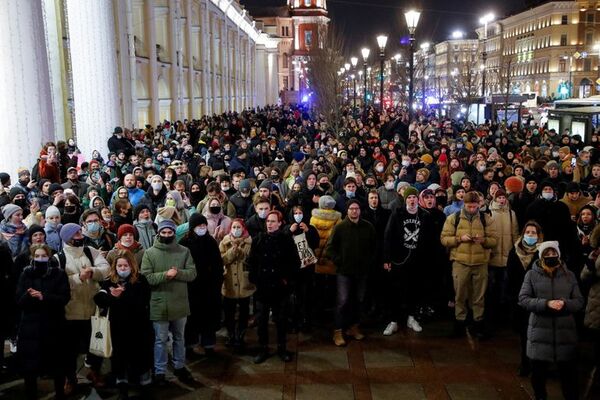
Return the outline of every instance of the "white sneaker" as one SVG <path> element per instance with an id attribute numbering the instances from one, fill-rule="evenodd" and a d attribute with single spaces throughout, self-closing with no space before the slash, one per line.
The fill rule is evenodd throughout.
<path id="1" fill-rule="evenodd" d="M 390 336 L 398 331 L 398 325 L 397 323 L 392 321 L 388 324 L 383 333 L 384 336 Z"/>
<path id="2" fill-rule="evenodd" d="M 422 331 L 422 327 L 421 326 L 416 319 L 412 316 L 408 316 L 407 323 L 407 327 L 411 329 L 416 332 L 420 332 Z"/>
<path id="3" fill-rule="evenodd" d="M 9 340 L 10 344 L 10 351 L 12 354 L 16 354 L 17 352 L 17 341 L 15 340 Z"/>

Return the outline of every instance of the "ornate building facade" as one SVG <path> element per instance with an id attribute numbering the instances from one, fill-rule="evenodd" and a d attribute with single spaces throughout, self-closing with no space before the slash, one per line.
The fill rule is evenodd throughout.
<path id="1" fill-rule="evenodd" d="M 0 110 L 12 120 L 11 129 L 2 132 L 3 155 L 0 159 L 0 169 L 11 173 L 21 166 L 31 166 L 35 160 L 35 153 L 44 142 L 75 137 L 82 152 L 88 157 L 95 148 L 105 153 L 106 141 L 114 126 L 140 127 L 166 120 L 190 118 L 276 103 L 278 99 L 278 46 L 280 39 L 260 30 L 255 22 L 237 0 L 6 0 L 0 10 Z"/>

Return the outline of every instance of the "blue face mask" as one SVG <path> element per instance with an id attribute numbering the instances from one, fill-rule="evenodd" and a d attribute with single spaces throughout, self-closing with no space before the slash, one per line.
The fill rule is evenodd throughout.
<path id="1" fill-rule="evenodd" d="M 125 279 L 129 277 L 131 273 L 131 269 L 128 269 L 124 271 L 117 270 L 117 273 L 120 278 Z"/>
<path id="2" fill-rule="evenodd" d="M 346 191 L 346 196 L 349 198 L 354 198 L 355 196 L 355 192 L 351 191 Z"/>
<path id="3" fill-rule="evenodd" d="M 294 219 L 296 223 L 301 223 L 303 219 L 303 214 L 294 214 Z"/>
<path id="4" fill-rule="evenodd" d="M 531 246 L 535 245 L 537 242 L 537 237 L 527 236 L 523 236 L 523 241 L 526 245 Z"/>
<path id="5" fill-rule="evenodd" d="M 90 222 L 92 223 L 88 223 L 86 227 L 87 227 L 87 232 L 94 234 L 99 232 L 101 226 L 99 223 L 95 222 Z"/>

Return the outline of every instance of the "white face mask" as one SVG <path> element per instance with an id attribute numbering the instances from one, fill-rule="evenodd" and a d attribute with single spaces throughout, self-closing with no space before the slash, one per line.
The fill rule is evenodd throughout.
<path id="1" fill-rule="evenodd" d="M 385 189 L 388 190 L 393 190 L 394 188 L 394 182 L 386 182 L 385 185 Z"/>
<path id="2" fill-rule="evenodd" d="M 207 233 L 207 229 L 205 226 L 204 228 L 199 226 L 195 228 L 194 229 L 194 233 L 199 236 L 203 236 Z"/>
<path id="3" fill-rule="evenodd" d="M 409 162 L 411 161 L 403 160 L 401 163 L 403 167 L 407 167 L 410 166 L 411 163 Z"/>
<path id="4" fill-rule="evenodd" d="M 134 239 L 132 238 L 122 238 L 121 241 L 122 245 L 126 247 L 131 247 L 134 241 Z"/>
<path id="5" fill-rule="evenodd" d="M 153 189 L 153 190 L 158 191 L 160 191 L 161 190 L 163 186 L 162 182 L 157 182 L 159 183 L 152 183 L 151 185 Z"/>
<path id="6" fill-rule="evenodd" d="M 231 233 L 233 237 L 238 238 L 242 236 L 243 230 L 238 228 L 237 228 L 231 230 Z"/>
<path id="7" fill-rule="evenodd" d="M 549 192 L 543 192 L 542 194 L 542 198 L 546 199 L 547 200 L 552 200 L 554 196 L 554 194 Z"/>
<path id="8" fill-rule="evenodd" d="M 376 171 L 380 173 L 384 171 L 384 167 L 382 166 L 377 166 L 376 169 Z"/>
<path id="9" fill-rule="evenodd" d="M 258 210 L 258 215 L 260 219 L 266 219 L 268 212 L 267 210 L 260 210 L 259 212 Z"/>
<path id="10" fill-rule="evenodd" d="M 484 172 L 486 168 L 485 166 L 480 166 L 476 168 L 478 169 L 477 170 L 480 172 Z"/>
<path id="11" fill-rule="evenodd" d="M 294 218 L 295 222 L 299 224 L 300 223 L 302 222 L 303 218 L 303 214 L 294 214 Z"/>

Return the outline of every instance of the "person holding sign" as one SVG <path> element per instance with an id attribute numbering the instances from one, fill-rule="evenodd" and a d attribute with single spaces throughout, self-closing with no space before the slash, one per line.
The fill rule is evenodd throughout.
<path id="1" fill-rule="evenodd" d="M 319 234 L 316 228 L 309 223 L 309 215 L 305 215 L 302 205 L 292 207 L 290 219 L 291 223 L 283 229 L 284 231 L 292 236 L 296 245 L 301 263 L 301 268 L 298 273 L 296 285 L 292 294 L 293 308 L 292 321 L 296 330 L 305 331 L 310 329 L 312 305 L 312 298 L 314 283 L 314 270 L 317 259 L 315 255 L 315 251 L 319 246 L 320 241 Z"/>

